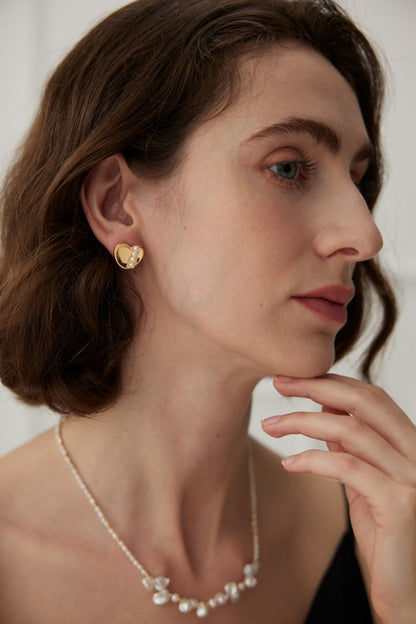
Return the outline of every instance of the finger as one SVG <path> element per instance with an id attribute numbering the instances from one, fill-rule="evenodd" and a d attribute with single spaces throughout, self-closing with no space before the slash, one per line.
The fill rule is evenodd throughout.
<path id="1" fill-rule="evenodd" d="M 374 520 L 378 525 L 388 532 L 388 526 L 412 527 L 412 535 L 414 535 L 414 523 L 416 504 L 416 492 L 414 487 L 395 483 L 388 477 L 375 468 L 356 457 L 344 452 L 329 452 L 314 449 L 305 451 L 297 455 L 290 456 L 282 460 L 282 464 L 287 471 L 295 473 L 311 473 L 339 481 L 345 485 L 347 492 L 363 497 L 371 509 Z"/>
<path id="2" fill-rule="evenodd" d="M 299 473 L 310 473 L 342 482 L 346 487 L 351 489 L 366 500 L 381 523 L 384 514 L 384 510 L 389 508 L 389 498 L 391 501 L 391 489 L 388 477 L 372 466 L 347 453 L 341 452 L 330 452 L 312 449 L 299 454 L 287 457 L 281 463 L 288 472 Z"/>
<path id="3" fill-rule="evenodd" d="M 330 406 L 331 409 L 340 410 L 352 414 L 375 430 L 411 461 L 416 464 L 416 427 L 406 415 L 382 389 L 356 380 L 336 375 L 327 375 L 323 377 L 307 379 L 294 378 L 290 380 L 283 378 L 274 378 L 274 385 L 279 392 L 285 396 L 296 396 L 308 398 L 322 405 Z"/>
<path id="4" fill-rule="evenodd" d="M 343 451 L 351 454 L 391 477 L 396 481 L 416 487 L 416 467 L 373 429 L 369 427 L 363 422 L 349 415 L 336 415 L 324 412 L 297 412 L 265 420 L 261 423 L 264 431 L 273 437 L 279 438 L 290 434 L 301 434 L 333 444 L 338 445 Z"/>

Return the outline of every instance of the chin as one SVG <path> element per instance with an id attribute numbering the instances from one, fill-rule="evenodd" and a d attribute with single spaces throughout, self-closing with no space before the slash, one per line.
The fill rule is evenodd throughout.
<path id="1" fill-rule="evenodd" d="M 298 353 L 294 353 L 280 366 L 278 371 L 274 371 L 274 375 L 278 374 L 283 376 L 304 378 L 317 377 L 326 374 L 334 363 L 335 355 L 335 351 L 332 344 L 332 348 L 320 349 L 313 352 L 307 348 Z"/>

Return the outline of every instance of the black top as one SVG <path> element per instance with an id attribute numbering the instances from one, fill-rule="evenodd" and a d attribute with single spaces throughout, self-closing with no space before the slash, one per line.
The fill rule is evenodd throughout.
<path id="1" fill-rule="evenodd" d="M 350 522 L 349 526 L 329 566 L 316 595 L 305 624 L 373 624 L 372 616 L 361 573 L 355 553 L 355 541 Z"/>

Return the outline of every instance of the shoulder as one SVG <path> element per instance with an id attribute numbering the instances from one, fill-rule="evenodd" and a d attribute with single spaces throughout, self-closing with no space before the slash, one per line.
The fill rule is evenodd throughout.
<path id="1" fill-rule="evenodd" d="M 256 445 L 256 454 L 258 458 L 258 472 L 259 506 L 264 505 L 259 510 L 267 521 L 269 535 L 275 535 L 281 546 L 290 544 L 291 554 L 302 560 L 311 562 L 309 569 L 323 572 L 336 551 L 347 529 L 347 508 L 343 488 L 339 482 L 314 475 L 288 473 L 282 466 L 280 457 L 262 446 Z"/>
<path id="2" fill-rule="evenodd" d="M 292 600 L 298 619 L 305 618 L 313 602 L 321 583 L 343 540 L 347 527 L 346 503 L 342 486 L 337 482 L 313 475 L 288 473 L 281 464 L 281 458 L 263 447 L 256 444 L 255 454 L 258 482 L 260 533 L 263 546 L 262 550 L 266 552 L 268 571 L 271 576 L 280 575 L 280 583 L 287 584 L 283 595 L 288 601 Z M 296 598 L 293 597 L 293 588 L 296 588 Z"/>
<path id="3" fill-rule="evenodd" d="M 53 434 L 51 430 L 44 433 L 0 458 L 0 503 L 7 503 L 8 512 L 12 512 L 16 507 L 23 494 L 26 502 L 28 497 L 30 498 L 34 496 L 34 490 L 41 485 L 45 476 L 50 475 L 51 464 L 55 464 L 53 449 L 50 443 Z M 4 512 L 4 504 L 0 507 Z"/>
<path id="4" fill-rule="evenodd" d="M 340 483 L 336 481 L 310 474 L 295 474 L 287 472 L 282 465 L 280 456 L 260 444 L 255 443 L 255 452 L 259 484 L 265 497 L 268 492 L 267 500 L 279 500 L 277 507 L 281 508 L 281 500 L 285 501 L 289 517 L 302 515 L 308 524 L 316 521 L 323 526 L 336 522 L 341 529 L 346 530 L 347 510 L 344 492 Z"/>
<path id="5" fill-rule="evenodd" d="M 53 586 L 57 560 L 64 560 L 66 553 L 62 547 L 66 533 L 70 528 L 67 511 L 68 497 L 65 491 L 64 472 L 57 447 L 53 442 L 53 431 L 50 430 L 1 458 L 0 463 L 0 622 L 8 622 L 45 621 L 35 617 L 35 613 L 43 613 L 41 606 L 45 603 L 45 589 Z"/>
<path id="6" fill-rule="evenodd" d="M 0 459 L 0 572 L 6 561 L 10 566 L 9 555 L 17 562 L 19 553 L 25 551 L 28 556 L 32 547 L 40 548 L 52 540 L 59 528 L 56 521 L 60 506 L 66 502 L 61 492 L 65 491 L 63 484 L 64 472 L 57 445 L 53 443 L 54 432 L 49 430 L 1 458 Z"/>
<path id="7" fill-rule="evenodd" d="M 7 546 L 13 541 L 13 536 L 19 535 L 20 539 L 24 534 L 33 532 L 34 527 L 47 503 L 53 482 L 56 475 L 57 463 L 51 442 L 52 432 L 49 431 L 0 458 L 0 567 Z"/>
<path id="8" fill-rule="evenodd" d="M 56 519 L 68 506 L 69 502 L 65 479 L 67 475 L 57 446 L 54 442 L 54 430 L 49 430 L 0 458 L 0 566 L 5 540 L 7 545 L 13 541 L 12 537 L 18 539 L 18 544 L 23 543 L 26 539 L 41 540 L 48 534 L 51 540 L 62 525 L 62 521 L 57 525 Z M 62 513 L 65 518 L 67 513 Z"/>
<path id="9" fill-rule="evenodd" d="M 55 468 L 48 449 L 51 432 L 48 432 L 0 458 L 0 617 L 1 621 L 14 621 L 11 615 L 25 584 L 25 577 L 22 573 L 26 564 L 30 569 L 31 552 L 37 540 L 35 536 L 39 534 L 40 516 L 48 499 L 47 490 Z"/>

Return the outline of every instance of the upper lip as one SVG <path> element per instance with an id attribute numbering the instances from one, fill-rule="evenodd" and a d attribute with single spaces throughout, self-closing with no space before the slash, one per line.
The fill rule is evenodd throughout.
<path id="1" fill-rule="evenodd" d="M 294 298 L 319 298 L 342 305 L 346 305 L 353 299 L 355 290 L 353 287 L 348 288 L 341 284 L 333 284 L 323 287 L 319 287 L 307 292 L 294 295 Z"/>

